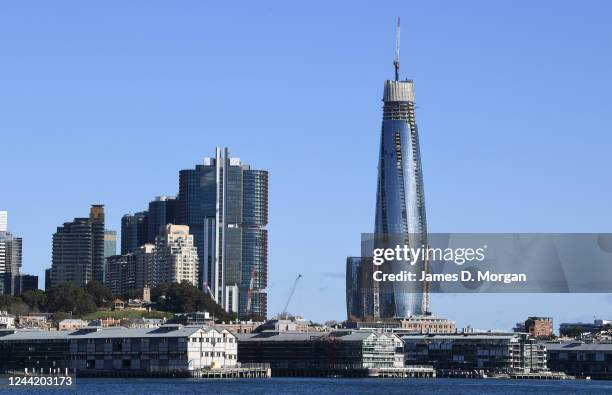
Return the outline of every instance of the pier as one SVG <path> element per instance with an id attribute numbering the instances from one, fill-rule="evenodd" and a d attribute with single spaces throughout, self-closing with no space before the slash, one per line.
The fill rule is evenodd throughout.
<path id="1" fill-rule="evenodd" d="M 78 370 L 76 373 L 78 377 L 93 377 L 97 378 L 101 377 L 110 378 L 199 378 L 211 379 L 240 378 L 267 378 L 271 377 L 271 371 L 268 364 L 252 364 L 252 365 L 222 368 L 198 369 L 176 371 L 178 370 L 158 370 L 154 371 L 136 370 Z"/>
<path id="2" fill-rule="evenodd" d="M 525 373 L 512 373 L 508 376 L 512 379 L 526 379 L 547 380 L 572 380 L 576 378 L 574 376 L 568 375 L 563 372 L 555 372 L 547 371 L 549 372 Z"/>
<path id="3" fill-rule="evenodd" d="M 369 369 L 369 377 L 388 378 L 436 378 L 436 370 L 431 366 L 408 366 L 401 368 L 389 368 Z"/>

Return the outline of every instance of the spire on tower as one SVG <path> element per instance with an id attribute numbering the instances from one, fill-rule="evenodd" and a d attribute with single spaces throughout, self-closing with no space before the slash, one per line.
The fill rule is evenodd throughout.
<path id="1" fill-rule="evenodd" d="M 395 72 L 395 80 L 398 81 L 399 79 L 400 56 L 400 19 L 399 16 L 397 20 L 396 35 L 396 41 L 395 58 L 393 64 L 394 64 Z"/>

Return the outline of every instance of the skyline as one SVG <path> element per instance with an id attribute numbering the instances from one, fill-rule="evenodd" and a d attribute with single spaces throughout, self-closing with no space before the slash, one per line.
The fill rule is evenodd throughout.
<path id="1" fill-rule="evenodd" d="M 217 21 L 206 7 L 193 3 L 179 10 L 152 3 L 143 16 L 137 3 L 121 6 L 123 14 L 93 7 L 44 5 L 34 10 L 14 5 L 1 5 L 0 34 L 15 40 L 5 43 L 7 56 L 0 69 L 12 78 L 5 80 L 5 94 L 0 99 L 0 130 L 5 171 L 0 189 L 0 209 L 9 211 L 9 231 L 24 239 L 23 271 L 43 277 L 51 259 L 51 236 L 56 227 L 85 211 L 92 202 L 106 204 L 108 228 L 118 231 L 122 214 L 144 210 L 146 202 L 161 194 L 176 195 L 178 171 L 199 162 L 216 146 L 230 146 L 233 154 L 270 173 L 270 315 L 280 312 L 297 272 L 305 275 L 288 310 L 316 320 L 344 318 L 344 257 L 359 254 L 359 233 L 372 230 L 380 115 L 381 80 L 392 78 L 394 20 L 399 14 L 403 21 L 402 75 L 415 81 L 430 232 L 607 232 L 612 211 L 608 148 L 612 139 L 606 128 L 612 119 L 605 105 L 612 82 L 608 73 L 612 60 L 606 50 L 612 43 L 605 30 L 607 3 L 578 8 L 545 1 L 524 9 L 511 4 L 439 7 L 439 3 L 371 9 L 362 5 L 332 8 L 324 15 L 308 9 L 288 15 L 280 5 L 275 14 L 263 15 L 250 4 Z M 605 295 L 537 295 L 532 309 L 501 305 L 511 299 L 501 295 L 482 302 L 482 297 L 433 295 L 430 307 L 435 314 L 478 327 L 507 329 L 506 323 L 531 315 L 553 315 L 555 322 L 583 320 L 608 310 L 611 302 Z M 240 117 L 233 117 L 232 98 L 238 89 L 250 105 L 241 108 Z M 484 306 L 492 317 L 474 317 L 473 306 Z M 324 313 L 318 307 L 326 297 L 336 299 Z M 578 313 L 587 303 L 594 303 L 588 312 Z M 100 156 L 92 162 L 91 146 Z"/>

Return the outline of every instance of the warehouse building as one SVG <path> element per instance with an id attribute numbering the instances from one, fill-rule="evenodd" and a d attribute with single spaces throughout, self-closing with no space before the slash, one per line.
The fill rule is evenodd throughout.
<path id="1" fill-rule="evenodd" d="M 328 375 L 347 370 L 359 371 L 376 368 L 403 368 L 403 342 L 398 336 L 387 333 L 378 333 L 370 331 L 339 330 L 331 332 L 264 332 L 238 335 L 238 354 L 240 363 L 269 363 L 274 375 Z"/>
<path id="2" fill-rule="evenodd" d="M 535 339 L 526 334 L 518 333 L 496 333 L 488 332 L 482 333 L 407 335 L 401 338 L 404 342 L 405 360 L 407 365 L 429 364 L 440 370 L 450 370 L 465 371 L 480 370 L 498 373 L 529 373 L 546 371 L 546 347 L 542 344 L 538 344 Z"/>
<path id="3" fill-rule="evenodd" d="M 62 368 L 74 369 L 78 372 L 110 372 L 114 371 L 149 372 L 177 372 L 220 367 L 233 367 L 237 365 L 237 345 L 235 336 L 228 331 L 199 326 L 165 325 L 158 328 L 131 329 L 120 327 L 103 328 L 97 327 L 88 327 L 72 331 L 4 330 L 0 331 L 0 372 L 10 370 L 21 370 L 25 368 Z"/>
<path id="4" fill-rule="evenodd" d="M 612 343 L 584 343 L 580 342 L 562 343 L 557 343 L 549 342 L 544 344 L 548 351 L 548 366 L 551 370 L 563 372 L 581 378 L 589 377 L 593 379 L 603 379 L 608 380 L 612 379 Z"/>

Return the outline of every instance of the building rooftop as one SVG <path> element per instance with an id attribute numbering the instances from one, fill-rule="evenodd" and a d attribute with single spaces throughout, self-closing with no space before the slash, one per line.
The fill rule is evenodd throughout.
<path id="1" fill-rule="evenodd" d="M 468 333 L 446 334 L 434 334 L 428 333 L 430 334 L 409 334 L 401 336 L 402 339 L 433 339 L 431 338 L 440 339 L 456 340 L 463 339 L 472 339 L 476 340 L 487 339 L 508 339 L 516 337 L 520 335 L 519 333 Z"/>
<path id="2" fill-rule="evenodd" d="M 544 343 L 547 350 L 552 351 L 612 351 L 612 343 L 590 343 L 570 342 L 565 343 Z"/>
<path id="3" fill-rule="evenodd" d="M 322 332 L 309 332 L 287 331 L 280 332 L 274 331 L 265 331 L 248 334 L 235 334 L 240 342 L 247 341 L 306 341 L 327 338 L 331 340 L 348 341 L 362 341 L 372 336 L 378 336 L 392 337 L 395 335 L 376 333 L 371 331 L 339 330 L 340 331 Z"/>
<path id="4" fill-rule="evenodd" d="M 119 338 L 139 338 L 143 337 L 152 338 L 183 337 L 189 336 L 200 330 L 208 331 L 217 329 L 205 326 L 164 325 L 158 328 L 139 328 L 133 329 L 121 327 L 111 327 L 107 328 L 95 327 L 87 327 L 72 331 L 54 331 L 32 330 L 0 330 L 0 342 L 5 341 L 30 340 L 72 339 Z"/>

